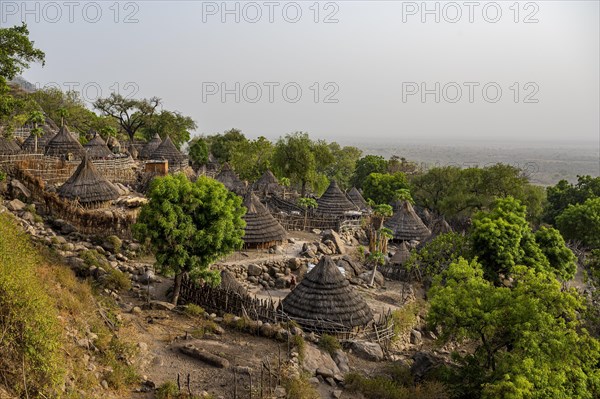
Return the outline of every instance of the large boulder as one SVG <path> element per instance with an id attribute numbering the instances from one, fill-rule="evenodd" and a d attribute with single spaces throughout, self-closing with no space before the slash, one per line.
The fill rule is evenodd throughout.
<path id="1" fill-rule="evenodd" d="M 316 374 L 318 369 L 331 371 L 331 375 L 341 374 L 339 369 L 336 363 L 328 353 L 321 350 L 315 346 L 307 343 L 304 349 L 304 358 L 302 366 L 311 376 Z"/>
<path id="2" fill-rule="evenodd" d="M 384 286 L 385 284 L 385 280 L 383 274 L 376 270 L 374 271 L 368 271 L 363 273 L 359 276 L 361 280 L 363 280 L 366 284 L 370 284 L 373 276 L 373 273 L 375 273 L 374 283 L 380 286 Z"/>
<path id="3" fill-rule="evenodd" d="M 249 264 L 247 268 L 247 274 L 250 276 L 259 276 L 263 273 L 263 269 L 259 266 L 255 264 Z"/>
<path id="4" fill-rule="evenodd" d="M 7 204 L 7 208 L 11 211 L 16 212 L 21 211 L 25 208 L 25 204 L 21 201 L 19 199 L 15 198 Z"/>
<path id="5" fill-rule="evenodd" d="M 336 248 L 336 252 L 339 254 L 345 254 L 345 246 L 341 238 L 338 233 L 333 230 L 327 230 L 323 232 L 322 239 L 323 242 L 330 240 L 333 242 Z"/>
<path id="6" fill-rule="evenodd" d="M 417 352 L 412 358 L 414 362 L 411 367 L 411 372 L 416 380 L 421 380 L 432 370 L 439 366 L 442 362 L 442 360 L 429 353 L 425 352 Z"/>
<path id="7" fill-rule="evenodd" d="M 337 266 L 344 268 L 346 272 L 346 276 L 351 278 L 352 277 L 358 276 L 363 273 L 364 270 L 361 264 L 355 261 L 347 255 L 345 255 L 337 261 Z"/>
<path id="8" fill-rule="evenodd" d="M 341 349 L 336 349 L 332 357 L 341 372 L 345 374 L 349 372 L 350 372 L 349 362 L 348 357 L 345 352 Z"/>
<path id="9" fill-rule="evenodd" d="M 16 198 L 23 199 L 21 200 L 26 201 L 31 197 L 31 193 L 30 190 L 25 187 L 19 180 L 13 179 L 10 183 L 10 188 L 12 196 Z"/>
<path id="10" fill-rule="evenodd" d="M 384 355 L 383 351 L 381 347 L 378 343 L 369 342 L 365 341 L 352 341 L 350 347 L 353 353 L 357 356 L 366 360 L 375 361 L 380 361 L 384 359 Z"/>

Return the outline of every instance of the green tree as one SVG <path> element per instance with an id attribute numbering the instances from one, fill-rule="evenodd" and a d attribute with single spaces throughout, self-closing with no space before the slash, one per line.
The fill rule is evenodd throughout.
<path id="1" fill-rule="evenodd" d="M 316 209 L 318 205 L 317 201 L 315 199 L 307 197 L 302 197 L 298 199 L 297 204 L 304 209 L 305 218 L 304 219 L 304 225 L 303 229 L 305 230 L 306 229 L 307 221 L 308 210 L 311 209 Z"/>
<path id="2" fill-rule="evenodd" d="M 388 162 L 381 156 L 371 155 L 367 155 L 357 161 L 355 169 L 350 180 L 351 185 L 357 188 L 363 188 L 363 183 L 366 179 L 371 173 L 387 173 Z"/>
<path id="3" fill-rule="evenodd" d="M 583 204 L 569 205 L 556 219 L 556 225 L 565 238 L 569 240 L 575 240 L 579 241 L 589 248 L 600 248 L 600 197 L 587 199 Z"/>
<path id="4" fill-rule="evenodd" d="M 237 145 L 248 140 L 240 130 L 234 128 L 227 131 L 222 134 L 210 135 L 206 137 L 207 143 L 208 141 L 210 151 L 220 163 L 230 162 L 232 153 Z"/>
<path id="5" fill-rule="evenodd" d="M 216 283 L 220 280 L 218 272 L 208 270 L 209 266 L 218 259 L 242 247 L 245 223 L 242 218 L 246 210 L 242 206 L 242 199 L 229 191 L 221 183 L 201 175 L 195 183 L 190 182 L 184 174 L 175 175 L 156 178 L 151 182 L 148 194 L 149 202 L 142 209 L 134 229 L 136 236 L 142 241 L 148 241 L 155 253 L 158 266 L 163 273 L 175 275 L 173 295 L 173 303 L 177 305 L 183 275 L 189 273 L 194 277 L 201 277 L 210 282 Z"/>
<path id="6" fill-rule="evenodd" d="M 570 280 L 574 277 L 577 270 L 577 259 L 572 250 L 567 247 L 563 238 L 559 231 L 553 228 L 543 226 L 535 232 L 535 240 L 542 252 L 548 260 L 550 267 L 558 277 L 565 281 Z"/>
<path id="7" fill-rule="evenodd" d="M 342 189 L 346 190 L 351 188 L 350 181 L 355 170 L 357 161 L 359 160 L 362 154 L 362 151 L 356 147 L 350 146 L 341 147 L 336 141 L 328 144 L 329 149 L 333 160 L 327 167 L 325 167 L 323 172 L 329 180 L 335 180 Z"/>
<path id="8" fill-rule="evenodd" d="M 26 24 L 22 22 L 22 25 L 8 28 L 0 28 L 0 77 L 10 80 L 27 69 L 32 62 L 40 62 L 43 67 L 45 60 L 45 56 L 44 52 L 34 47 L 35 43 L 29 39 L 29 31 Z"/>
<path id="9" fill-rule="evenodd" d="M 399 191 L 402 190 L 407 190 L 409 186 L 405 173 L 398 172 L 394 174 L 372 173 L 367 177 L 363 184 L 363 194 L 367 200 L 369 199 L 376 203 L 385 203 L 389 204 L 402 197 L 406 198 L 407 191 Z"/>
<path id="10" fill-rule="evenodd" d="M 100 98 L 94 102 L 94 107 L 105 115 L 115 119 L 124 132 L 127 134 L 131 142 L 133 142 L 135 134 L 147 123 L 149 118 L 154 114 L 161 101 L 158 97 L 153 97 L 149 99 L 144 99 L 140 100 L 131 98 L 127 98 L 117 93 L 112 93 L 109 97 L 104 99 Z"/>
<path id="11" fill-rule="evenodd" d="M 180 148 L 182 144 L 186 143 L 190 140 L 191 132 L 197 128 L 197 124 L 191 117 L 185 116 L 178 112 L 174 112 L 166 110 L 162 110 L 159 112 L 155 112 L 147 116 L 147 117 L 140 129 L 141 134 L 148 142 L 157 132 L 162 139 L 168 135 L 176 146 Z"/>
<path id="12" fill-rule="evenodd" d="M 544 212 L 544 221 L 551 224 L 555 224 L 558 216 L 570 205 L 583 204 L 587 199 L 600 197 L 600 177 L 592 177 L 588 175 L 586 176 L 578 176 L 578 180 L 576 184 L 571 184 L 564 180 L 559 181 L 555 186 L 547 187 L 547 203 Z"/>
<path id="13" fill-rule="evenodd" d="M 511 287 L 497 286 L 485 279 L 480 265 L 462 259 L 452 265 L 436 279 L 429 293 L 430 303 L 428 322 L 431 328 L 441 327 L 440 339 L 442 343 L 451 341 L 466 342 L 475 349 L 465 354 L 453 353 L 454 360 L 459 364 L 450 379 L 457 398 L 512 399 L 577 398 L 595 398 L 600 394 L 600 369 L 596 366 L 600 360 L 600 345 L 583 327 L 578 314 L 584 310 L 583 301 L 575 290 L 563 291 L 559 282 L 550 274 L 518 265 L 510 271 L 515 278 Z"/>
<path id="14" fill-rule="evenodd" d="M 277 141 L 273 158 L 273 165 L 278 175 L 290 178 L 294 183 L 298 183 L 301 187 L 301 195 L 303 198 L 306 194 L 307 184 L 313 182 L 316 176 L 316 159 L 313 150 L 313 143 L 307 133 L 297 132 L 298 133 L 289 134 Z"/>
<path id="15" fill-rule="evenodd" d="M 38 151 L 38 139 L 43 133 L 43 129 L 39 126 L 45 122 L 45 118 L 42 112 L 38 111 L 31 111 L 28 116 L 27 123 L 32 125 L 31 132 L 35 136 L 34 151 L 36 154 Z"/>
<path id="16" fill-rule="evenodd" d="M 274 147 L 272 143 L 262 136 L 254 140 L 247 140 L 235 142 L 230 155 L 230 164 L 242 180 L 254 181 L 261 177 L 264 172 L 271 167 L 274 151 Z"/>
<path id="17" fill-rule="evenodd" d="M 202 165 L 207 163 L 209 153 L 208 146 L 205 140 L 201 138 L 196 137 L 190 142 L 189 149 L 189 157 L 193 164 L 197 166 Z"/>

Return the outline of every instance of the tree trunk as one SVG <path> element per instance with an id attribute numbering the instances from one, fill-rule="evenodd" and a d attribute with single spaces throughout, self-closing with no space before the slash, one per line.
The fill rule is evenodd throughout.
<path id="1" fill-rule="evenodd" d="M 306 195 L 306 182 L 307 184 L 306 180 L 302 180 L 301 193 L 301 197 L 305 197 Z"/>
<path id="2" fill-rule="evenodd" d="M 36 134 L 35 139 L 35 146 L 34 151 L 37 155 L 38 149 L 38 138 Z"/>
<path id="3" fill-rule="evenodd" d="M 180 292 L 183 275 L 184 273 L 182 272 L 175 275 L 174 284 L 173 295 L 172 304 L 177 305 L 178 303 Z"/>

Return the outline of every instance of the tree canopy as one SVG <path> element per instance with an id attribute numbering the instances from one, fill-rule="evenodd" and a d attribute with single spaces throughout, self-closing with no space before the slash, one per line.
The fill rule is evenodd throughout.
<path id="1" fill-rule="evenodd" d="M 94 103 L 94 107 L 105 115 L 115 119 L 124 132 L 128 135 L 130 141 L 133 141 L 136 133 L 140 129 L 148 122 L 150 116 L 154 115 L 157 108 L 162 102 L 158 97 L 153 97 L 149 99 L 139 99 L 127 98 L 117 93 L 111 93 L 110 97 L 97 99 Z"/>
<path id="2" fill-rule="evenodd" d="M 44 66 L 45 59 L 45 55 L 42 50 L 35 48 L 35 43 L 29 39 L 29 30 L 24 22 L 19 26 L 15 26 L 7 28 L 0 28 L 0 77 L 10 80 L 27 69 L 32 62 L 39 62 Z"/>
<path id="3" fill-rule="evenodd" d="M 600 248 L 600 197 L 587 199 L 583 204 L 570 204 L 556 219 L 556 225 L 566 239 L 581 241 L 585 246 L 592 248 Z"/>
<path id="4" fill-rule="evenodd" d="M 408 182 L 404 173 L 400 172 L 393 173 L 395 174 L 379 173 L 371 173 L 365 180 L 363 184 L 363 194 L 366 199 L 381 204 L 390 204 L 401 197 L 406 198 L 407 191 L 400 191 L 403 190 L 408 190 Z"/>
<path id="5" fill-rule="evenodd" d="M 189 273 L 194 277 L 201 277 L 210 282 L 219 282 L 219 273 L 207 270 L 214 261 L 242 247 L 245 223 L 242 218 L 246 210 L 242 206 L 242 199 L 228 190 L 216 180 L 201 176 L 194 183 L 190 182 L 184 174 L 154 178 L 147 194 L 149 201 L 142 209 L 134 229 L 136 236 L 142 241 L 148 241 L 155 253 L 158 267 L 162 272 L 175 275 L 173 303 L 177 303 L 183 274 Z"/>
<path id="6" fill-rule="evenodd" d="M 362 188 L 364 182 L 368 176 L 372 173 L 387 173 L 388 161 L 381 156 L 371 155 L 367 155 L 357 161 L 355 169 L 350 180 L 351 185 L 357 188 Z"/>

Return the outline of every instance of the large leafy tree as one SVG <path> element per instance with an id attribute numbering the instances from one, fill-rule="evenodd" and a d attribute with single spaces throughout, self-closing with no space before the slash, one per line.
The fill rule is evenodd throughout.
<path id="1" fill-rule="evenodd" d="M 561 180 L 555 186 L 547 187 L 547 203 L 544 212 L 544 220 L 549 223 L 554 224 L 558 216 L 570 205 L 583 204 L 587 199 L 600 197 L 600 177 L 592 177 L 588 175 L 586 176 L 578 176 L 578 180 L 576 184 L 569 183 L 565 180 Z"/>
<path id="2" fill-rule="evenodd" d="M 240 178 L 251 182 L 257 180 L 265 171 L 271 167 L 273 156 L 275 150 L 273 144 L 263 136 L 253 140 L 248 140 L 236 142 L 231 152 L 230 158 L 230 163 L 233 168 L 238 174 Z"/>
<path id="3" fill-rule="evenodd" d="M 337 142 L 332 142 L 328 144 L 330 153 L 332 157 L 332 162 L 324 168 L 323 173 L 328 177 L 326 178 L 335 180 L 341 188 L 346 190 L 351 188 L 350 180 L 355 169 L 357 162 L 361 157 L 362 151 L 356 147 L 350 146 L 341 147 Z"/>
<path id="4" fill-rule="evenodd" d="M 367 200 L 371 200 L 376 203 L 389 204 L 396 200 L 401 195 L 403 195 L 401 190 L 407 190 L 409 186 L 405 173 L 397 172 L 393 174 L 381 173 L 371 173 L 365 180 L 363 184 L 363 194 Z"/>
<path id="5" fill-rule="evenodd" d="M 0 28 L 0 77 L 10 80 L 27 69 L 32 62 L 41 62 L 44 66 L 45 56 L 44 52 L 34 47 L 34 42 L 29 39 L 29 31 L 26 24 L 22 22 L 22 25 L 8 28 Z"/>
<path id="6" fill-rule="evenodd" d="M 218 282 L 220 274 L 208 270 L 210 265 L 219 258 L 241 248 L 245 224 L 242 218 L 245 212 L 241 198 L 232 193 L 216 180 L 202 176 L 194 183 L 190 182 L 184 174 L 155 178 L 151 183 L 148 194 L 149 202 L 142 209 L 134 229 L 135 234 L 140 240 L 147 241 L 155 252 L 158 267 L 163 273 L 175 275 L 173 297 L 173 303 L 177 305 L 183 274 L 188 273 L 195 277 L 201 277 L 210 282 Z"/>
<path id="7" fill-rule="evenodd" d="M 241 130 L 233 128 L 221 134 L 210 135 L 204 138 L 209 146 L 209 150 L 218 161 L 222 163 L 231 161 L 231 157 L 235 147 L 247 141 L 247 139 Z"/>
<path id="8" fill-rule="evenodd" d="M 201 138 L 195 137 L 197 138 L 192 139 L 189 145 L 189 155 L 190 159 L 193 163 L 193 164 L 197 166 L 205 164 L 208 160 L 208 156 L 209 152 L 208 146 L 205 140 Z"/>
<path id="9" fill-rule="evenodd" d="M 595 198 L 590 198 L 581 204 L 569 205 L 556 219 L 556 225 L 566 239 L 579 241 L 589 248 L 600 248 L 600 197 Z"/>
<path id="10" fill-rule="evenodd" d="M 317 162 L 313 148 L 313 143 L 307 133 L 297 132 L 298 133 L 289 134 L 277 141 L 273 158 L 274 167 L 279 175 L 287 177 L 291 179 L 293 183 L 299 184 L 301 188 L 301 196 L 306 196 L 307 184 L 313 182 L 317 176 L 316 167 Z"/>
<path id="11" fill-rule="evenodd" d="M 162 101 L 157 97 L 153 97 L 149 99 L 138 99 L 128 98 L 116 93 L 112 93 L 108 98 L 100 98 L 94 102 L 94 107 L 105 115 L 115 119 L 124 132 L 128 135 L 130 141 L 133 141 L 136 132 L 148 123 L 148 119 L 153 115 Z"/>
<path id="12" fill-rule="evenodd" d="M 511 287 L 497 286 L 484 278 L 482 266 L 462 259 L 452 265 L 437 278 L 429 293 L 431 299 L 428 321 L 432 328 L 441 327 L 440 341 L 467 341 L 474 349 L 464 355 L 452 354 L 459 365 L 454 371 L 451 381 L 457 398 L 509 399 L 584 398 L 596 398 L 600 393 L 600 370 L 597 366 L 600 359 L 600 345 L 583 327 L 578 314 L 585 309 L 582 300 L 575 290 L 563 291 L 559 282 L 550 274 L 521 266 L 514 267 L 511 271 L 514 281 Z"/>
<path id="13" fill-rule="evenodd" d="M 381 156 L 371 155 L 367 155 L 357 161 L 355 169 L 350 180 L 351 185 L 358 188 L 362 188 L 364 182 L 368 176 L 372 173 L 386 173 L 388 166 L 388 161 Z"/>
<path id="14" fill-rule="evenodd" d="M 178 148 L 183 144 L 189 141 L 192 131 L 197 128 L 197 124 L 191 117 L 185 116 L 178 112 L 174 112 L 166 110 L 161 110 L 150 115 L 149 114 L 140 129 L 141 134 L 148 142 L 157 132 L 162 139 L 168 135 Z"/>
<path id="15" fill-rule="evenodd" d="M 565 281 L 570 280 L 574 277 L 577 270 L 577 259 L 572 250 L 567 247 L 563 238 L 559 231 L 550 227 L 543 226 L 535 232 L 535 240 L 542 252 L 548 260 L 550 268 L 560 278 Z"/>

